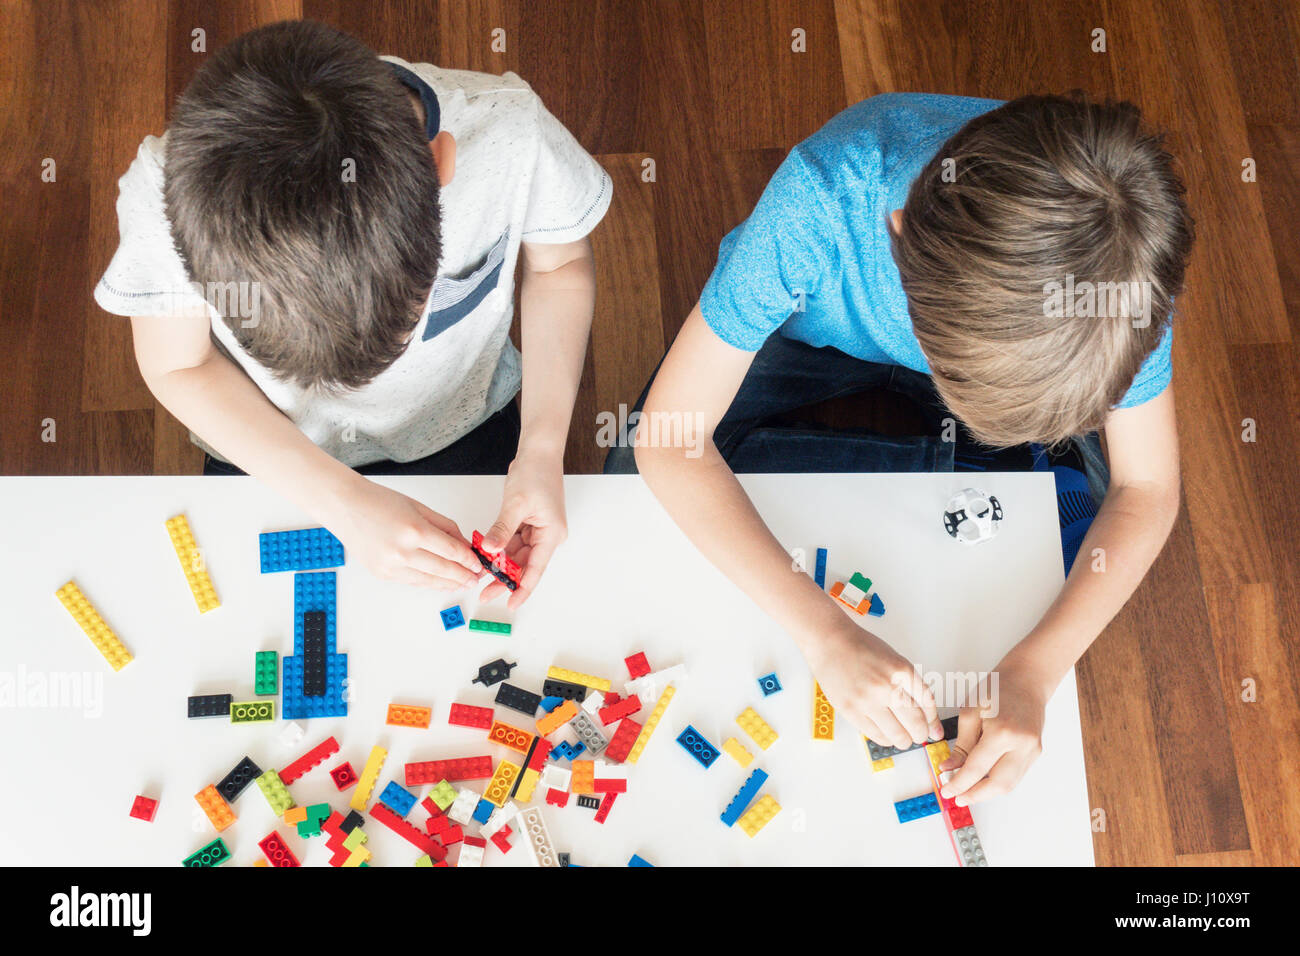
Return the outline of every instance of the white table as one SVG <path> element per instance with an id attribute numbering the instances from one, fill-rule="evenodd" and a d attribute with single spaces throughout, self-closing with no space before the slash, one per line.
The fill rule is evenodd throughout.
<path id="1" fill-rule="evenodd" d="M 289 750 L 275 740 L 285 722 L 247 726 L 185 718 L 187 695 L 226 692 L 251 700 L 255 650 L 291 653 L 292 573 L 259 574 L 257 533 L 310 525 L 298 510 L 248 478 L 0 478 L 2 632 L 0 636 L 0 761 L 9 783 L 0 789 L 0 861 L 11 864 L 172 865 L 217 836 L 192 797 L 248 755 L 264 769 L 283 766 L 331 734 L 342 751 L 290 788 L 299 805 L 327 801 L 347 812 L 326 771 L 346 758 L 358 772 L 376 741 L 390 749 L 375 795 L 412 760 L 511 752 L 487 743 L 484 732 L 446 725 L 451 701 L 491 705 L 496 690 L 469 683 L 480 664 L 501 656 L 518 663 L 510 682 L 537 691 L 550 664 L 625 681 L 624 657 L 643 649 L 656 670 L 683 662 L 690 670 L 605 826 L 577 805 L 543 808 L 555 846 L 583 865 L 624 865 L 634 851 L 655 864 L 955 864 L 940 817 L 899 825 L 891 803 L 929 789 L 924 754 L 900 756 L 894 770 L 873 775 L 859 735 L 841 718 L 833 743 L 810 739 L 812 678 L 791 641 L 695 552 L 636 477 L 568 477 L 569 536 L 533 600 L 509 619 L 498 603 L 478 616 L 514 620 L 510 637 L 443 630 L 437 611 L 459 600 L 469 618 L 479 613 L 470 594 L 450 597 L 377 581 L 356 564 L 338 572 L 339 650 L 348 653 L 353 700 L 348 718 L 307 721 L 304 741 Z M 985 671 L 1032 626 L 1060 588 L 1062 575 L 1053 484 L 1044 474 L 988 474 L 975 483 L 1001 499 L 1007 515 L 997 539 L 970 549 L 949 539 L 942 527 L 943 504 L 970 476 L 750 476 L 743 481 L 779 539 L 791 549 L 830 549 L 828 584 L 859 569 L 875 581 L 888 613 L 869 625 L 926 671 Z M 1076 688 L 1071 674 L 1050 701 L 1043 755 L 1013 794 L 973 809 L 990 864 L 1093 864 Z M 717 818 L 748 774 L 724 754 L 706 772 L 673 739 L 690 722 L 718 747 L 733 734 L 748 744 L 783 810 L 754 840 Z M 502 484 L 499 478 L 410 478 L 385 481 L 456 519 L 465 535 L 494 521 Z M 257 841 L 275 827 L 307 866 L 326 862 L 324 839 L 300 840 L 252 786 L 234 804 L 239 820 L 222 834 L 240 866 L 260 858 Z M 73 577 L 136 657 L 114 674 L 53 595 Z M 187 513 L 223 606 L 199 616 L 162 523 L 179 511 Z M 366 825 L 375 865 L 410 865 L 420 852 L 374 820 Z M 765 754 L 749 742 L 733 718 L 752 704 L 781 737 Z M 431 705 L 435 722 L 429 731 L 385 726 L 388 702 Z M 161 799 L 155 823 L 127 816 L 136 793 Z M 505 857 L 488 844 L 487 863 L 523 865 L 527 851 L 517 844 Z M 755 678 L 776 671 L 785 690 L 765 700 Z M 498 707 L 498 718 L 524 726 L 524 716 Z"/>

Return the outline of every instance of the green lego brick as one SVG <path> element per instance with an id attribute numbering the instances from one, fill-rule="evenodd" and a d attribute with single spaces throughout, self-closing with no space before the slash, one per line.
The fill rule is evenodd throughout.
<path id="1" fill-rule="evenodd" d="M 267 771 L 257 778 L 257 783 L 259 787 L 276 816 L 282 816 L 285 811 L 295 806 L 294 801 L 276 771 L 272 769 Z"/>
<path id="2" fill-rule="evenodd" d="M 278 656 L 276 651 L 263 651 L 255 653 L 255 694 L 260 696 L 275 695 L 278 691 Z"/>
<path id="3" fill-rule="evenodd" d="M 274 720 L 274 701 L 247 701 L 245 702 L 232 702 L 230 714 L 231 724 L 244 723 L 267 722 Z"/>
<path id="4" fill-rule="evenodd" d="M 437 784 L 429 793 L 429 797 L 444 813 L 455 802 L 457 794 L 456 789 L 445 779 Z"/>
<path id="5" fill-rule="evenodd" d="M 870 593 L 872 585 L 872 581 L 859 573 L 855 572 L 850 579 L 849 584 L 858 588 L 866 594 Z"/>
<path id="6" fill-rule="evenodd" d="M 478 631 L 507 634 L 511 633 L 511 625 L 507 623 L 481 620 L 477 619 L 471 619 L 468 626 L 471 631 Z"/>
<path id="7" fill-rule="evenodd" d="M 221 837 L 219 837 L 182 861 L 182 865 L 186 867 L 214 867 L 218 866 L 231 858 L 231 853 Z"/>

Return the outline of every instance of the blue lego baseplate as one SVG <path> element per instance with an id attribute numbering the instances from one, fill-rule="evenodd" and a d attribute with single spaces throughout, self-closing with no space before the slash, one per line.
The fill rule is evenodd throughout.
<path id="1" fill-rule="evenodd" d="M 738 821 L 769 777 L 765 771 L 756 768 L 729 804 L 721 815 L 721 820 L 726 826 L 731 827 Z"/>
<path id="2" fill-rule="evenodd" d="M 260 573 L 269 573 L 287 571 L 302 571 L 343 566 L 345 562 L 343 544 L 325 528 L 319 527 L 279 532 L 259 534 Z"/>
<path id="3" fill-rule="evenodd" d="M 308 697 L 303 692 L 303 657 L 293 656 L 283 658 L 281 717 L 287 720 L 347 716 L 348 708 L 344 685 L 347 675 L 347 654 L 333 654 L 326 657 L 325 695 L 318 697 Z"/>
<path id="4" fill-rule="evenodd" d="M 677 738 L 677 742 L 707 770 L 718 757 L 721 752 L 705 739 L 693 726 L 688 725 Z"/>

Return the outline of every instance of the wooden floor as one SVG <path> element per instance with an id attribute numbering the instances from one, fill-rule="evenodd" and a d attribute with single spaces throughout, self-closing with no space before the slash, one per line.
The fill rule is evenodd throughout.
<path id="1" fill-rule="evenodd" d="M 169 474 L 194 472 L 199 460 L 183 429 L 155 404 L 133 367 L 127 323 L 97 310 L 90 293 L 116 245 L 115 186 L 145 133 L 162 133 L 169 106 L 204 58 L 191 50 L 193 30 L 205 30 L 208 51 L 261 22 L 303 16 L 335 23 L 381 51 L 452 67 L 521 74 L 616 180 L 614 207 L 595 237 L 601 287 L 595 327 L 567 459 L 571 472 L 597 471 L 603 454 L 594 444 L 596 412 L 632 402 L 699 294 L 724 233 L 746 215 L 787 150 L 849 104 L 884 91 L 912 90 L 1004 98 L 1076 88 L 1135 100 L 1169 135 L 1189 186 L 1200 232 L 1175 342 L 1186 504 L 1169 544 L 1143 587 L 1078 667 L 1091 803 L 1106 826 L 1094 839 L 1099 863 L 1300 863 L 1300 553 L 1291 514 L 1300 488 L 1300 359 L 1293 339 L 1300 325 L 1300 6 L 1283 0 L 1063 0 L 526 0 L 408 0 L 368 3 L 352 0 L 105 0 L 82 2 L 0 2 L 0 103 L 4 103 L 0 190 L 0 354 L 5 362 L 0 410 L 0 474 Z M 507 52 L 490 52 L 494 28 L 506 30 Z M 794 29 L 805 31 L 807 52 L 791 52 Z M 1243 419 L 1254 420 L 1258 441 L 1242 442 Z M 656 182 L 640 179 L 644 159 L 656 161 Z M 1105 30 L 1107 52 L 1090 50 L 1097 28 Z M 40 179 L 45 159 L 56 162 L 56 182 Z M 1258 181 L 1242 181 L 1246 159 L 1253 159 Z"/>

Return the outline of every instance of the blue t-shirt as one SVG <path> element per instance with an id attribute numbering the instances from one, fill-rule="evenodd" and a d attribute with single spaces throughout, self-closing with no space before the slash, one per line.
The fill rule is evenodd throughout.
<path id="1" fill-rule="evenodd" d="M 774 331 L 816 347 L 831 346 L 863 360 L 902 366 L 928 374 L 930 369 L 912 329 L 905 293 L 892 254 L 887 218 L 893 210 L 902 208 L 911 184 L 944 143 L 969 120 L 1001 105 L 1001 101 L 942 95 L 897 93 L 875 96 L 845 110 L 793 150 L 772 177 L 752 214 L 721 241 L 718 264 L 701 294 L 701 312 L 714 333 L 736 348 L 755 352 Z M 1146 361 L 1118 407 L 1139 405 L 1161 393 L 1171 380 L 1171 325 Z M 802 311 L 795 307 L 802 292 Z"/>

